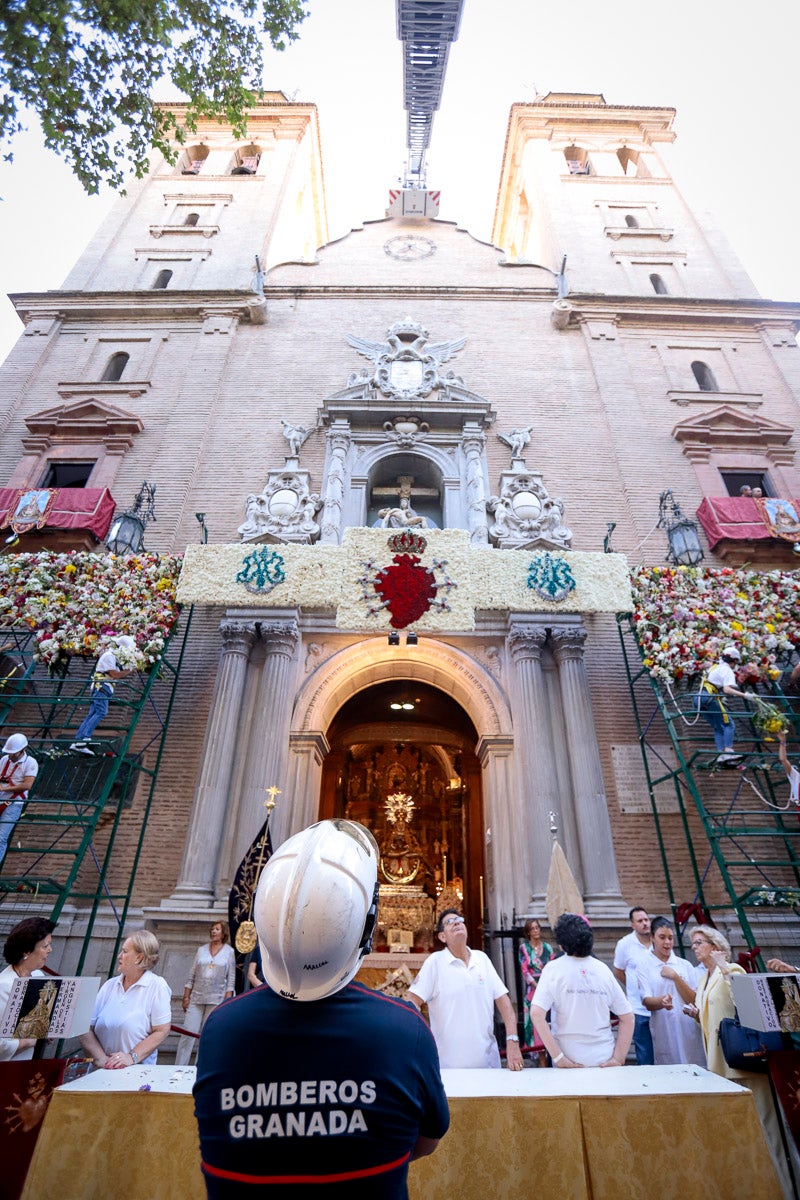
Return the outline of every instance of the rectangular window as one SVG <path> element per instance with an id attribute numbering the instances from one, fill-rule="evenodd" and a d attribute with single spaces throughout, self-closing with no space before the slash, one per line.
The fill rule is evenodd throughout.
<path id="1" fill-rule="evenodd" d="M 764 496 L 775 496 L 768 474 L 763 472 L 742 470 L 744 471 L 721 471 L 722 478 L 729 496 L 736 497 L 740 495 L 743 486 L 751 489 L 759 488 Z"/>
<path id="2" fill-rule="evenodd" d="M 86 488 L 95 465 L 95 460 L 83 462 L 71 462 L 56 460 L 49 461 L 44 474 L 38 486 L 40 488 Z"/>

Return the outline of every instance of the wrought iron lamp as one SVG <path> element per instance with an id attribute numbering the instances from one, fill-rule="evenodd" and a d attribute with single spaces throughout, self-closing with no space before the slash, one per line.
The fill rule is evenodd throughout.
<path id="1" fill-rule="evenodd" d="M 135 498 L 133 506 L 115 518 L 111 526 L 106 542 L 108 549 L 116 555 L 136 554 L 143 549 L 144 532 L 150 521 L 155 521 L 154 501 L 156 489 L 155 485 L 144 482 Z"/>
<path id="2" fill-rule="evenodd" d="M 684 515 L 679 504 L 675 499 L 671 490 L 667 489 L 661 495 L 659 501 L 659 520 L 657 526 L 663 528 L 666 534 L 668 543 L 667 561 L 683 566 L 696 566 L 705 558 L 699 537 L 697 523 Z"/>

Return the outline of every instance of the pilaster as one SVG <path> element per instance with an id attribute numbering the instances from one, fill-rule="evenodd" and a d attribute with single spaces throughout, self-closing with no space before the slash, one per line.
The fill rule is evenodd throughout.
<path id="1" fill-rule="evenodd" d="M 195 905 L 206 909 L 213 904 L 218 854 L 233 769 L 239 721 L 250 653 L 256 636 L 253 622 L 226 619 L 220 626 L 223 647 L 210 712 L 200 772 L 177 887 L 164 907 Z"/>
<path id="2" fill-rule="evenodd" d="M 592 711 L 584 657 L 586 630 L 582 625 L 551 628 L 553 651 L 558 668 L 574 795 L 574 806 L 584 885 L 584 900 L 587 905 L 621 898 L 600 758 Z"/>

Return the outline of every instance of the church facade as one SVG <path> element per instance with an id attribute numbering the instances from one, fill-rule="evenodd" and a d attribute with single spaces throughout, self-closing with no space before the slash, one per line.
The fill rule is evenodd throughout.
<path id="1" fill-rule="evenodd" d="M 462 900 L 470 927 L 503 930 L 543 911 L 554 839 L 562 846 L 591 920 L 610 939 L 624 930 L 632 902 L 663 911 L 667 901 L 619 645 L 617 614 L 629 610 L 628 564 L 664 562 L 666 544 L 657 522 L 659 494 L 670 488 L 688 512 L 759 480 L 775 496 L 800 497 L 794 438 L 800 392 L 796 306 L 762 300 L 718 232 L 689 209 L 667 166 L 673 110 L 607 105 L 601 95 L 552 94 L 511 110 L 491 246 L 432 213 L 388 215 L 329 241 L 316 110 L 275 93 L 256 106 L 245 143 L 216 126 L 202 127 L 174 166 L 162 160 L 122 198 L 58 292 L 14 297 L 26 329 L 4 368 L 2 472 L 7 487 L 39 487 L 51 464 L 86 464 L 85 483 L 110 488 L 121 509 L 145 479 L 158 487 L 158 522 L 147 529 L 147 548 L 186 554 L 180 597 L 194 621 L 133 904 L 163 940 L 172 990 L 212 918 L 224 910 L 236 866 L 264 820 L 264 796 L 278 789 L 271 827 L 275 843 L 320 817 L 348 815 L 369 825 L 392 854 L 387 893 L 413 885 L 422 905 L 440 895 Z M 738 544 L 723 539 L 706 560 L 792 566 L 790 543 Z M 679 820 L 665 818 L 667 846 L 690 887 Z M 397 795 L 413 798 L 405 845 L 397 846 Z M 210 530 L 208 544 L 198 544 L 197 512 Z"/>

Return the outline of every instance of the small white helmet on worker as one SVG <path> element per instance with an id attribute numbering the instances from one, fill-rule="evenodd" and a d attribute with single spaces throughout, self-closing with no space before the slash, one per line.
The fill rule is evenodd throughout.
<path id="1" fill-rule="evenodd" d="M 12 754 L 16 754 L 26 749 L 28 745 L 28 741 L 25 735 L 18 733 L 10 736 L 5 742 L 2 748 L 2 753 L 7 755 Z"/>
<path id="2" fill-rule="evenodd" d="M 373 835 L 363 826 L 350 820 L 335 819 L 318 822 L 281 844 L 264 867 L 257 889 L 253 914 L 261 945 L 263 977 L 272 989 L 289 1000 L 310 1001 L 322 999 L 342 989 L 355 975 L 365 955 L 370 952 L 377 911 L 378 892 L 377 873 L 380 855 Z"/>

